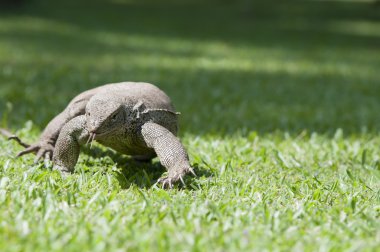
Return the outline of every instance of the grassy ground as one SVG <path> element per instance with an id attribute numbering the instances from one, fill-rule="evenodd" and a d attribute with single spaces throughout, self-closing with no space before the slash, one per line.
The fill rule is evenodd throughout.
<path id="1" fill-rule="evenodd" d="M 367 1 L 297 1 L 259 2 L 243 1 L 233 4 L 229 1 L 204 3 L 185 1 L 150 3 L 146 1 L 43 1 L 34 0 L 21 7 L 0 10 L 0 103 L 1 125 L 14 131 L 29 142 L 35 141 L 46 123 L 78 92 L 101 84 L 126 80 L 145 81 L 157 84 L 171 96 L 181 115 L 181 137 L 188 150 L 198 178 L 186 178 L 187 186 L 164 191 L 153 184 L 164 171 L 157 160 L 152 165 L 140 165 L 99 145 L 90 150 L 84 149 L 74 174 L 65 179 L 41 165 L 32 165 L 33 155 L 14 160 L 14 154 L 21 149 L 17 144 L 0 139 L 0 251 L 133 251 L 137 250 L 172 251 L 235 251 L 286 251 L 374 251 L 380 247 L 380 98 L 380 8 Z"/>

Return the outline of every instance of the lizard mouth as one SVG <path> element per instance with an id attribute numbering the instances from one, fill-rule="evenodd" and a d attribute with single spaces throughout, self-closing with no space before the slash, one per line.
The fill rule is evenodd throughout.
<path id="1" fill-rule="evenodd" d="M 90 144 L 90 148 L 92 147 L 92 143 L 95 139 L 97 137 L 106 135 L 113 132 L 117 130 L 118 129 L 115 129 L 110 131 L 98 133 L 96 132 L 89 132 L 89 136 L 87 141 L 85 145 Z"/>

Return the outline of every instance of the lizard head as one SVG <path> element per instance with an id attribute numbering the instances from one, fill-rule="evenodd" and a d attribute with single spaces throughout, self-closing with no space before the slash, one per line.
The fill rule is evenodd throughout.
<path id="1" fill-rule="evenodd" d="M 123 107 L 120 103 L 113 101 L 110 99 L 102 99 L 99 98 L 95 99 L 91 99 L 88 103 L 86 107 L 86 127 L 88 131 L 92 134 L 100 135 L 108 133 L 120 128 L 124 123 L 124 119 L 125 115 Z"/>

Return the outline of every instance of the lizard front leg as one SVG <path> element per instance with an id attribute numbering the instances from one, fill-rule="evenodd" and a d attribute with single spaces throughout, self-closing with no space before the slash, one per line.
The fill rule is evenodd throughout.
<path id="1" fill-rule="evenodd" d="M 85 144 L 89 137 L 89 134 L 85 127 L 86 120 L 84 115 L 76 117 L 71 120 L 63 126 L 56 142 L 53 154 L 54 169 L 57 169 L 64 173 L 69 173 L 73 171 L 78 159 L 80 151 L 80 145 Z"/>
<path id="2" fill-rule="evenodd" d="M 143 137 L 148 147 L 153 148 L 157 155 L 160 160 L 161 164 L 168 170 L 168 176 L 158 179 L 163 184 L 164 188 L 166 184 L 172 189 L 172 183 L 179 180 L 183 181 L 182 177 L 189 172 L 194 173 L 190 165 L 188 155 L 185 149 L 177 137 L 171 132 L 167 129 L 155 123 L 150 122 L 143 124 L 141 131 Z"/>

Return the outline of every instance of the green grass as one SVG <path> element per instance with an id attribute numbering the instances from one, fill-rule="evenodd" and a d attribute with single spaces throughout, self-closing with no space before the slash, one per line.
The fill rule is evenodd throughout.
<path id="1" fill-rule="evenodd" d="M 47 164 L 33 165 L 33 155 L 15 159 L 13 155 L 22 149 L 16 143 L 0 138 L 0 251 L 259 251 L 379 251 L 380 243 L 380 32 L 380 12 L 374 3 L 367 1 L 218 1 L 163 1 L 159 2 L 118 0 L 110 1 L 58 1 L 32 0 L 22 6 L 10 9 L 0 8 L 0 125 L 10 129 L 29 142 L 35 141 L 48 121 L 64 107 L 72 97 L 81 91 L 101 84 L 127 80 L 152 82 L 164 89 L 172 98 L 181 116 L 180 135 L 189 153 L 198 178 L 186 177 L 187 188 L 178 185 L 173 190 L 163 190 L 153 184 L 164 172 L 158 161 L 142 165 L 97 145 L 92 149 L 84 149 L 74 174 L 64 179 Z"/>

